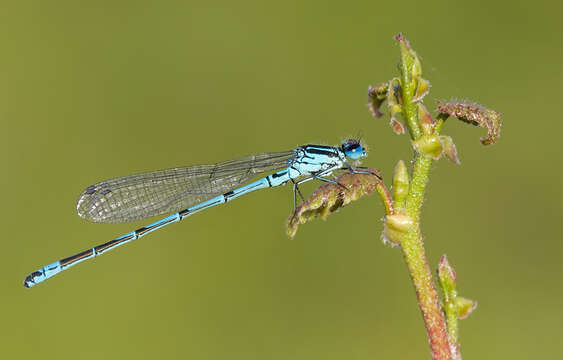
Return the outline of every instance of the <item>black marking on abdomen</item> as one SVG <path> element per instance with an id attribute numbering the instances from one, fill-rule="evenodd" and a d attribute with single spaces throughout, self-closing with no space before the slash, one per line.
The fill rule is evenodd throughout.
<path id="1" fill-rule="evenodd" d="M 177 219 L 172 218 L 164 222 L 158 222 L 154 224 L 140 228 L 140 229 L 135 230 L 135 235 L 138 237 L 142 236 L 145 233 L 168 224 L 175 221 Z"/>
<path id="2" fill-rule="evenodd" d="M 69 264 L 71 264 L 83 258 L 87 258 L 91 257 L 93 253 L 93 249 L 89 249 L 84 251 L 80 253 L 64 259 L 60 260 L 60 266 L 63 267 Z"/>
<path id="3" fill-rule="evenodd" d="M 136 230 L 135 231 L 135 236 L 137 236 L 137 237 L 144 234 L 146 232 L 152 228 L 150 227 L 145 227 L 147 226 L 140 228 Z"/>
<path id="4" fill-rule="evenodd" d="M 185 209 L 179 212 L 178 211 L 178 215 L 180 216 L 180 218 L 185 217 L 185 215 L 186 215 L 190 212 L 189 209 Z"/>
<path id="5" fill-rule="evenodd" d="M 272 186 L 271 182 L 269 178 L 271 176 L 266 176 L 266 179 L 269 185 L 269 187 L 273 187 Z"/>
<path id="6" fill-rule="evenodd" d="M 224 194 L 223 195 L 224 201 L 227 202 L 229 198 L 233 196 L 235 194 L 233 193 L 235 192 L 231 191 L 229 192 L 228 192 Z"/>
<path id="7" fill-rule="evenodd" d="M 97 246 L 94 249 L 96 255 L 102 253 L 108 249 L 114 247 L 116 244 L 129 241 L 134 238 L 135 238 L 136 235 L 130 234 L 129 235 L 123 238 L 118 238 Z"/>

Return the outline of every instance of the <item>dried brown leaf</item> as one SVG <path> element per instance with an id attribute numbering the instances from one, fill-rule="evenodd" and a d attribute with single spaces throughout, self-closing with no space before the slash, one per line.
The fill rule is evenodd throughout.
<path id="1" fill-rule="evenodd" d="M 463 121 L 476 126 L 480 126 L 486 128 L 488 132 L 488 136 L 480 139 L 483 145 L 489 145 L 495 143 L 500 136 L 500 132 L 502 123 L 501 116 L 499 112 L 485 108 L 478 104 L 461 101 L 452 101 L 444 103 L 438 101 L 438 111 L 442 114 L 449 116 L 453 116 Z"/>
<path id="2" fill-rule="evenodd" d="M 300 224 L 308 222 L 320 216 L 324 221 L 331 214 L 353 201 L 357 200 L 363 196 L 373 192 L 381 182 L 381 178 L 378 170 L 370 168 L 362 170 L 369 170 L 372 174 L 345 173 L 334 180 L 346 187 L 346 189 L 339 185 L 330 183 L 325 183 L 318 188 L 302 203 L 298 206 L 290 217 L 287 222 L 287 233 L 290 238 L 294 238 Z"/>

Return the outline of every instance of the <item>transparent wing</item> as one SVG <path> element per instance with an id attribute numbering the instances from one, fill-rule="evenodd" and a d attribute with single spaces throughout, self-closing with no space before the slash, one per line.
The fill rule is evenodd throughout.
<path id="1" fill-rule="evenodd" d="M 256 154 L 241 158 L 211 165 L 199 165 L 161 170 L 125 176 L 104 181 L 87 187 L 81 194 L 77 202 L 77 212 L 80 217 L 94 222 L 115 223 L 124 223 L 173 212 L 179 211 L 223 193 L 230 191 L 252 178 L 257 174 L 287 167 L 294 156 L 294 151 Z"/>

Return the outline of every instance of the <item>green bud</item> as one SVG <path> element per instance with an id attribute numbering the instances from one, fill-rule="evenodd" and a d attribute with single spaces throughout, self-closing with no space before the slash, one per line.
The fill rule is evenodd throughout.
<path id="1" fill-rule="evenodd" d="M 446 301 L 451 298 L 455 298 L 456 292 L 456 282 L 457 276 L 455 271 L 448 261 L 446 255 L 442 255 L 437 271 L 440 284 L 446 297 Z"/>
<path id="2" fill-rule="evenodd" d="M 477 302 L 477 301 L 457 296 L 455 302 L 459 319 L 464 319 L 468 317 L 476 308 L 478 303 Z"/>
<path id="3" fill-rule="evenodd" d="M 406 165 L 405 165 L 404 161 L 400 160 L 397 164 L 394 171 L 393 184 L 393 196 L 395 203 L 404 201 L 408 193 L 409 189 L 409 177 Z"/>
<path id="4" fill-rule="evenodd" d="M 456 304 L 457 295 L 456 284 L 457 275 L 455 271 L 448 261 L 445 254 L 443 255 L 440 260 L 437 271 L 439 283 L 442 289 L 444 298 L 443 301 L 443 308 L 446 316 L 448 336 L 448 340 L 452 354 L 454 359 L 460 359 L 459 352 L 459 346 L 458 335 L 459 331 L 458 322 L 458 310 Z"/>
<path id="5" fill-rule="evenodd" d="M 410 48 L 410 53 L 413 59 L 412 74 L 413 78 L 419 80 L 422 74 L 422 68 L 421 63 L 415 51 L 411 49 Z"/>
<path id="6" fill-rule="evenodd" d="M 422 129 L 425 134 L 432 134 L 434 131 L 435 122 L 431 115 L 426 108 L 422 103 L 418 103 L 417 105 L 418 109 L 418 120 Z"/>
<path id="7" fill-rule="evenodd" d="M 385 218 L 384 233 L 383 242 L 389 244 L 392 246 L 396 246 L 401 244 L 405 236 L 412 228 L 414 224 L 413 219 L 406 215 L 398 214 L 388 215 Z"/>
<path id="8" fill-rule="evenodd" d="M 398 62 L 399 71 L 402 72 L 405 70 L 410 70 L 408 65 L 412 65 L 412 60 L 409 55 L 411 50 L 410 45 L 408 41 L 402 34 L 399 34 L 394 38 L 398 41 L 401 55 L 399 63 Z M 410 76 L 410 72 L 408 75 Z"/>
<path id="9" fill-rule="evenodd" d="M 415 94 L 414 93 L 413 101 L 416 102 L 421 101 L 429 92 L 431 85 L 429 81 L 425 79 L 421 78 L 419 78 Z"/>
<path id="10" fill-rule="evenodd" d="M 391 113 L 394 114 L 401 113 L 402 111 L 402 107 L 400 105 L 396 104 L 395 104 L 391 106 Z"/>
<path id="11" fill-rule="evenodd" d="M 441 157 L 443 150 L 441 143 L 438 136 L 425 134 L 418 139 L 412 142 L 413 146 L 417 152 L 426 156 L 430 157 L 435 160 L 439 159 Z"/>

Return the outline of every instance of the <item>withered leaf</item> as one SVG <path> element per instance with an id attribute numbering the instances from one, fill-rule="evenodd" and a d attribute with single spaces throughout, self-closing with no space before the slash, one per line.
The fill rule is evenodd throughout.
<path id="1" fill-rule="evenodd" d="M 438 100 L 438 110 L 441 115 L 453 116 L 463 121 L 476 126 L 480 126 L 486 128 L 488 132 L 488 136 L 480 139 L 483 145 L 489 145 L 495 143 L 500 136 L 500 132 L 502 123 L 501 116 L 499 112 L 485 108 L 481 105 L 464 101 L 452 101 L 444 103 Z"/>
<path id="2" fill-rule="evenodd" d="M 302 203 L 298 206 L 289 218 L 287 222 L 287 233 L 290 238 L 294 238 L 299 226 L 320 216 L 324 221 L 331 214 L 353 201 L 357 200 L 363 196 L 371 193 L 376 190 L 381 181 L 381 177 L 378 170 L 370 168 L 361 170 L 368 170 L 372 174 L 345 173 L 334 179 L 339 183 L 346 187 L 346 189 L 339 185 L 330 183 L 324 183 L 318 188 Z"/>

